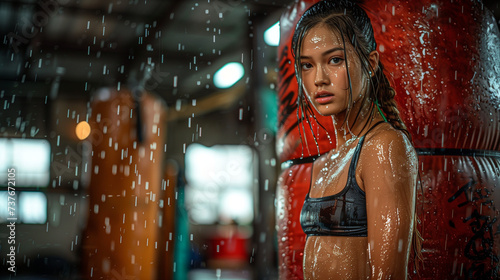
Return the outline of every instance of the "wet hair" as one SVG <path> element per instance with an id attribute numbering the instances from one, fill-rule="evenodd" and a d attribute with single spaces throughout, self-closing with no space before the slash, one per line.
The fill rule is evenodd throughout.
<path id="1" fill-rule="evenodd" d="M 361 70 L 367 77 L 371 77 L 370 72 L 375 74 L 368 81 L 368 90 L 361 101 L 366 102 L 368 97 L 372 102 L 369 118 L 379 110 L 382 115 L 394 128 L 402 131 L 411 140 L 411 136 L 400 117 L 394 97 L 396 93 L 384 72 L 384 66 L 380 61 L 374 69 L 369 62 L 369 55 L 377 46 L 371 22 L 367 14 L 360 5 L 353 1 L 343 0 L 323 0 L 310 7 L 301 17 L 296 26 L 292 41 L 292 51 L 295 61 L 295 72 L 298 83 L 297 114 L 299 122 L 299 136 L 300 134 L 300 123 L 304 132 L 304 118 L 311 128 L 312 126 L 308 115 L 312 116 L 319 125 L 324 128 L 316 119 L 308 102 L 304 95 L 302 82 L 301 51 L 304 38 L 313 27 L 323 24 L 329 28 L 340 37 L 345 49 L 350 45 L 361 62 Z M 414 261 L 416 270 L 418 270 L 418 264 L 421 260 L 421 245 L 422 239 L 417 228 L 419 218 L 415 215 L 412 245 L 413 251 L 412 257 Z M 347 57 L 347 50 L 344 53 L 349 86 L 349 96 L 346 121 L 347 130 L 351 130 L 348 121 L 352 106 L 352 88 Z M 359 111 L 354 119 L 354 124 L 358 119 L 360 113 Z"/>
<path id="2" fill-rule="evenodd" d="M 302 70 L 300 66 L 300 59 L 303 40 L 308 31 L 319 24 L 324 24 L 341 37 L 345 49 L 346 44 L 350 44 L 354 51 L 361 61 L 362 72 L 370 78 L 370 72 L 375 73 L 369 80 L 369 87 L 368 94 L 363 96 L 363 103 L 368 97 L 374 102 L 373 109 L 378 105 L 387 121 L 395 128 L 401 130 L 411 139 L 411 137 L 405 125 L 401 119 L 394 99 L 395 91 L 391 86 L 389 81 L 383 70 L 385 69 L 380 61 L 374 70 L 369 62 L 369 54 L 376 49 L 376 43 L 372 26 L 369 18 L 366 13 L 359 5 L 352 1 L 340 0 L 331 1 L 325 0 L 317 3 L 310 7 L 301 17 L 296 27 L 292 40 L 292 50 L 295 61 L 295 71 L 298 83 L 299 83 L 298 106 L 300 120 L 304 120 L 303 112 L 310 112 L 311 110 L 307 105 L 302 86 Z M 349 82 L 349 106 L 347 110 L 347 117 L 351 113 L 352 91 L 351 80 L 349 72 L 349 66 L 346 58 L 346 65 Z M 359 111 L 355 119 L 355 122 L 359 116 Z M 377 110 L 371 110 L 372 114 Z M 347 51 L 345 55 L 347 58 Z"/>

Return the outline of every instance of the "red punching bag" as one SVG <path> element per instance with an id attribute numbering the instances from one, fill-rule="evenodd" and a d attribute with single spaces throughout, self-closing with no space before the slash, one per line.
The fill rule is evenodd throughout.
<path id="1" fill-rule="evenodd" d="M 496 279 L 499 259 L 498 211 L 496 207 L 500 199 L 493 189 L 500 184 L 500 45 L 498 28 L 492 16 L 479 2 L 463 1 L 393 1 L 385 2 L 370 0 L 362 4 L 372 21 L 382 62 L 397 93 L 396 98 L 403 120 L 407 125 L 419 154 L 422 189 L 419 193 L 417 205 L 422 223 L 419 228 L 424 238 L 423 253 L 425 267 L 415 279 Z M 302 279 L 302 257 L 305 238 L 299 223 L 300 209 L 309 187 L 311 165 L 306 158 L 316 153 L 314 141 L 306 136 L 307 144 L 300 144 L 295 116 L 297 89 L 290 46 L 295 25 L 303 12 L 316 1 L 301 1 L 281 17 L 281 41 L 279 49 L 280 73 L 279 77 L 280 115 L 278 138 L 278 152 L 285 167 L 278 183 L 277 227 L 278 231 L 280 279 Z M 321 153 L 335 147 L 322 134 L 318 138 Z M 325 131 L 313 127 L 313 131 L 321 134 Z M 301 158 L 306 160 L 291 160 Z"/>
<path id="2" fill-rule="evenodd" d="M 413 137 L 419 156 L 422 191 L 418 191 L 417 209 L 422 223 L 419 228 L 424 238 L 423 248 L 424 266 L 417 279 L 498 279 L 500 241 L 499 236 L 499 213 L 495 206 L 500 204 L 500 194 L 494 187 L 500 185 L 500 34 L 493 16 L 479 1 L 455 0 L 391 1 L 387 3 L 371 0 L 364 3 L 372 22 L 382 62 L 392 77 L 397 94 L 396 99 L 403 119 Z"/>
<path id="3" fill-rule="evenodd" d="M 302 265 L 304 245 L 306 237 L 302 230 L 300 223 L 300 212 L 306 195 L 309 189 L 312 162 L 317 156 L 335 148 L 335 134 L 331 118 L 318 115 L 313 108 L 316 118 L 323 128 L 312 117 L 308 116 L 309 121 L 298 122 L 297 109 L 297 100 L 298 86 L 295 75 L 294 62 L 291 47 L 291 43 L 295 26 L 304 11 L 317 1 L 302 1 L 296 4 L 287 12 L 283 14 L 280 20 L 280 45 L 278 49 L 279 69 L 278 84 L 279 106 L 279 119 L 277 139 L 277 152 L 282 163 L 282 173 L 278 180 L 277 189 L 277 201 L 276 218 L 277 228 L 279 269 L 280 279 L 303 279 Z"/>

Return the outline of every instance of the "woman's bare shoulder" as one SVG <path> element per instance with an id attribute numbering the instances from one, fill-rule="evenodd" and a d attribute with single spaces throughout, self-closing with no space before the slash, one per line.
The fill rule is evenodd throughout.
<path id="1" fill-rule="evenodd" d="M 365 142 L 360 156 L 366 158 L 364 159 L 371 158 L 376 161 L 382 161 L 390 159 L 392 160 L 405 159 L 412 161 L 416 161 L 416 152 L 409 138 L 404 132 L 393 127 L 387 123 L 382 125 L 381 125 L 375 129 L 366 136 Z"/>
<path id="2" fill-rule="evenodd" d="M 367 135 L 366 140 L 361 151 L 359 167 L 357 171 L 363 184 L 363 188 L 367 193 L 375 189 L 380 191 L 380 182 L 384 182 L 383 185 L 388 189 L 393 191 L 407 189 L 407 187 L 413 188 L 416 177 L 418 166 L 418 158 L 415 150 L 411 142 L 404 132 L 391 127 L 388 123 L 381 128 L 373 131 L 372 135 Z"/>

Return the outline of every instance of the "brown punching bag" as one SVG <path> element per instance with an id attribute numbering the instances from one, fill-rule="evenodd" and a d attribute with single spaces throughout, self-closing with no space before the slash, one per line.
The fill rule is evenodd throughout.
<path id="1" fill-rule="evenodd" d="M 372 21 L 382 62 L 397 93 L 396 98 L 403 120 L 407 125 L 419 154 L 419 169 L 422 185 L 418 192 L 417 208 L 421 223 L 418 227 L 424 237 L 423 250 L 424 266 L 418 275 L 412 275 L 412 279 L 497 279 L 499 272 L 500 247 L 499 212 L 495 205 L 500 204 L 500 193 L 494 190 L 500 183 L 500 35 L 494 17 L 479 1 L 453 0 L 429 1 L 385 1 L 369 0 L 361 2 Z M 298 1 L 281 19 L 281 40 L 279 48 L 279 115 L 278 150 L 284 169 L 278 182 L 277 199 L 277 224 L 279 248 L 280 279 L 302 279 L 302 256 L 305 239 L 299 223 L 300 209 L 309 186 L 311 164 L 299 159 L 304 147 L 297 144 L 298 134 L 291 124 L 295 121 L 297 91 L 290 48 L 291 39 L 296 22 L 307 8 L 318 1 Z"/>
<path id="2" fill-rule="evenodd" d="M 150 94 L 143 92 L 134 95 L 128 90 L 101 89 L 94 97 L 91 107 L 91 133 L 89 137 L 92 144 L 92 163 L 90 168 L 91 178 L 88 191 L 89 207 L 88 221 L 83 240 L 83 276 L 87 279 L 133 279 L 156 279 L 158 268 L 157 255 L 158 251 L 159 215 L 159 193 L 163 174 L 162 163 L 165 152 L 166 131 L 164 127 L 166 115 L 166 107 L 160 99 Z"/>

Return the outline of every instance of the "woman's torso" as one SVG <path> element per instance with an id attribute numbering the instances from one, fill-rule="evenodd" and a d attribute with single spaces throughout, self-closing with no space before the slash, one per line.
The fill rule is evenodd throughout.
<path id="1" fill-rule="evenodd" d="M 368 259 L 368 245 L 366 236 L 345 236 L 309 235 L 306 242 L 304 260 L 304 279 L 369 279 L 370 273 L 370 267 Z M 349 175 L 349 169 L 357 148 L 361 137 L 348 144 L 324 155 L 316 160 L 313 166 L 310 191 L 308 195 L 311 199 L 331 196 L 348 191 L 352 194 L 358 192 L 364 192 L 361 175 L 362 162 L 358 156 L 358 161 L 354 168 Z M 365 139 L 358 149 L 359 155 L 361 154 L 362 146 L 367 144 L 368 139 Z M 372 130 L 380 129 L 387 125 L 380 125 Z M 355 179 L 355 184 L 347 181 L 351 175 L 351 180 Z M 359 196 L 365 204 L 364 197 Z"/>

